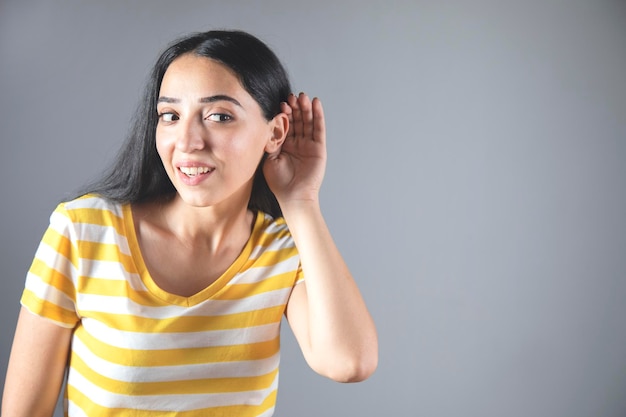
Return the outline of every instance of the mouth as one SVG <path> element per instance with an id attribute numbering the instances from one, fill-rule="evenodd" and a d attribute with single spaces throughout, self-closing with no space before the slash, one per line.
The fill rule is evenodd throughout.
<path id="1" fill-rule="evenodd" d="M 194 177 L 212 172 L 216 168 L 212 168 L 205 166 L 200 166 L 186 167 L 182 166 L 178 168 L 180 172 L 189 177 Z"/>

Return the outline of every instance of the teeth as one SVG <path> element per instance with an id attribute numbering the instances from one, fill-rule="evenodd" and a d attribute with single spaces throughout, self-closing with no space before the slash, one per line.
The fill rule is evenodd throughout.
<path id="1" fill-rule="evenodd" d="M 200 174 L 204 174 L 210 171 L 210 167 L 180 167 L 180 171 L 189 176 L 196 176 Z"/>

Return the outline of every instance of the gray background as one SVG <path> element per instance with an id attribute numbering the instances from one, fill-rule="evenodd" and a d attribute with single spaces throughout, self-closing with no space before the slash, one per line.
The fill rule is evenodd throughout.
<path id="1" fill-rule="evenodd" d="M 322 97 L 328 115 L 329 161 L 322 206 L 338 243 L 359 282 L 380 331 L 380 365 L 374 377 L 358 385 L 341 385 L 325 380 L 308 370 L 286 326 L 277 416 L 451 416 L 618 417 L 626 414 L 626 3 L 622 1 L 306 1 L 42 1 L 0 1 L 1 230 L 0 373 L 5 373 L 25 273 L 55 203 L 102 170 L 120 145 L 149 68 L 165 43 L 186 32 L 216 28 L 240 28 L 253 32 L 272 46 L 287 66 L 295 88 Z"/>

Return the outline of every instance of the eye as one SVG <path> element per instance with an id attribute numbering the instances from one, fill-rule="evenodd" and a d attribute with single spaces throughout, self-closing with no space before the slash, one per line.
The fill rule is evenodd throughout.
<path id="1" fill-rule="evenodd" d="M 227 122 L 232 120 L 233 119 L 231 115 L 220 113 L 213 113 L 208 116 L 207 119 L 208 120 L 221 123 Z"/>
<path id="2" fill-rule="evenodd" d="M 159 119 L 164 122 L 171 122 L 179 120 L 179 117 L 175 114 L 171 112 L 163 112 L 158 115 Z"/>

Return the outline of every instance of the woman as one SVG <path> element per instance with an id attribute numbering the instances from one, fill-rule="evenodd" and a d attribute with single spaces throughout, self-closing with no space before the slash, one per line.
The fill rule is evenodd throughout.
<path id="1" fill-rule="evenodd" d="M 324 116 L 320 100 L 292 94 L 284 68 L 270 49 L 252 35 L 236 31 L 212 31 L 188 36 L 167 48 L 157 61 L 129 137 L 110 173 L 79 197 L 57 206 L 28 275 L 6 380 L 2 409 L 2 416 L 51 416 L 67 367 L 66 413 L 72 416 L 138 415 L 143 416 L 187 415 L 269 416 L 273 414 L 278 378 L 280 317 L 285 314 L 308 363 L 317 372 L 339 382 L 362 381 L 374 371 L 378 359 L 375 327 L 349 271 L 332 240 L 321 213 L 318 198 L 326 161 Z"/>

